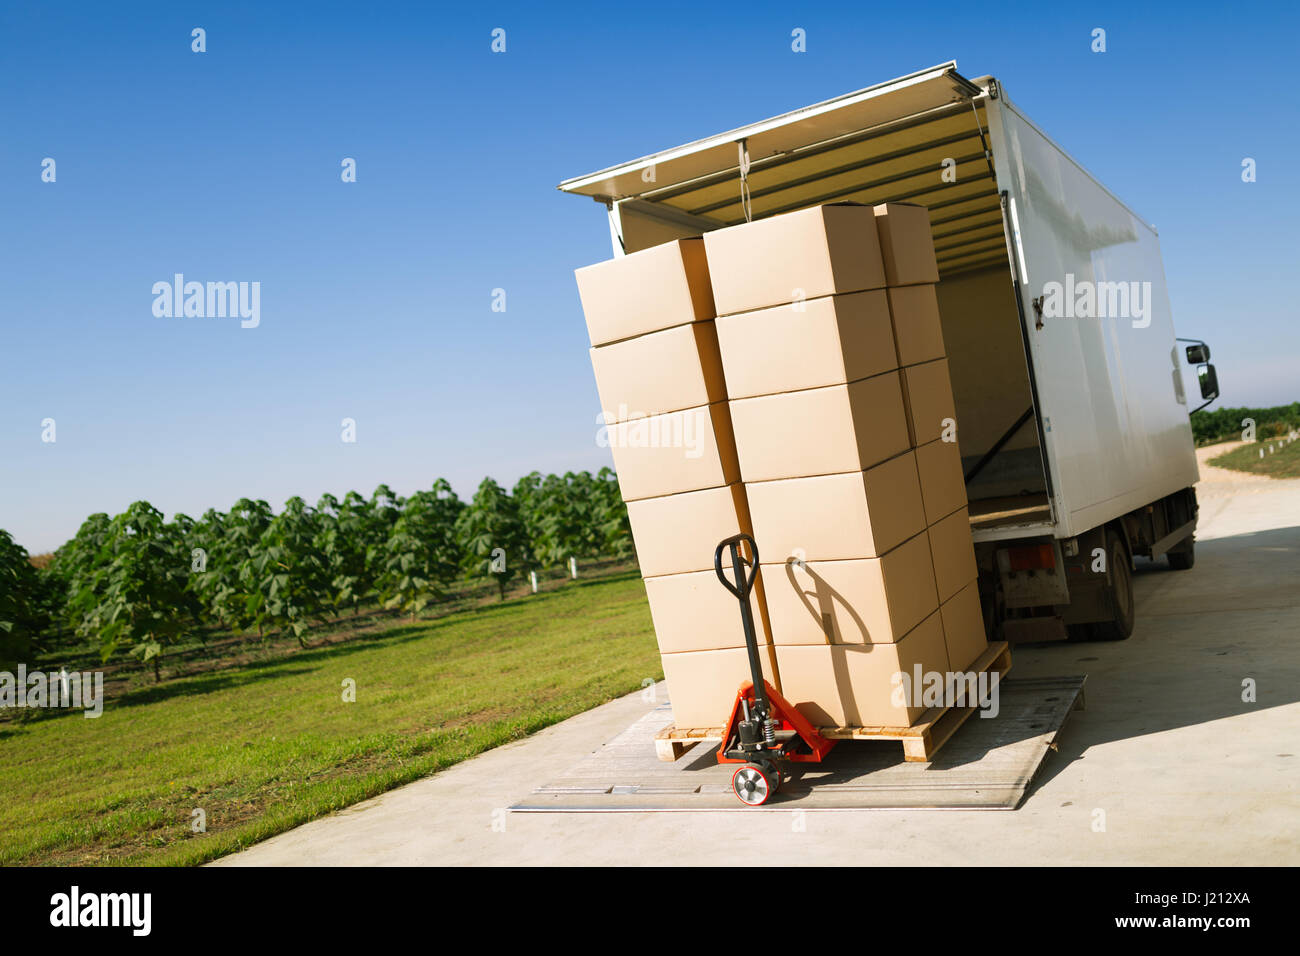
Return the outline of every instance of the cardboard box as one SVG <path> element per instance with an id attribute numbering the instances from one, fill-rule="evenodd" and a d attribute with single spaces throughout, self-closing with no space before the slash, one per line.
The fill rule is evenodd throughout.
<path id="1" fill-rule="evenodd" d="M 908 450 L 909 442 L 898 372 L 891 372 L 852 383 L 730 401 L 742 478 L 747 482 L 861 471 Z"/>
<path id="2" fill-rule="evenodd" d="M 597 346 L 695 321 L 713 318 L 715 314 L 704 246 L 700 238 L 672 241 L 621 257 L 578 269 L 575 273 L 592 346 Z"/>
<path id="3" fill-rule="evenodd" d="M 943 603 L 979 576 L 978 572 L 967 508 L 963 507 L 927 528 L 939 601 Z"/>
<path id="4" fill-rule="evenodd" d="M 753 534 L 745 487 L 740 482 L 722 487 L 627 502 L 627 509 L 641 574 L 645 578 L 694 571 L 712 570 L 714 554 L 718 542 L 742 532 Z"/>
<path id="5" fill-rule="evenodd" d="M 919 364 L 945 357 L 946 353 L 935 285 L 925 284 L 887 289 L 887 294 L 896 346 L 899 367 Z"/>
<path id="6" fill-rule="evenodd" d="M 977 583 L 971 582 L 940 607 L 946 646 L 952 671 L 963 671 L 970 667 L 988 647 Z"/>
<path id="7" fill-rule="evenodd" d="M 714 570 L 710 570 L 646 578 L 644 582 L 660 653 L 668 654 L 746 646 L 738 599 L 721 584 Z M 760 644 L 771 644 L 771 639 L 763 599 L 762 571 L 761 567 L 750 595 L 750 606 L 754 619 L 756 636 Z M 733 572 L 725 565 L 730 580 Z"/>
<path id="8" fill-rule="evenodd" d="M 957 442 L 947 442 L 940 439 L 915 448 L 918 474 L 927 524 L 932 525 L 968 504 L 962 467 L 961 454 Z"/>
<path id="9" fill-rule="evenodd" d="M 931 229 L 929 212 L 925 207 L 908 203 L 885 203 L 874 207 L 879 237 L 879 242 L 887 283 L 890 287 L 939 282 L 939 276 Z"/>
<path id="10" fill-rule="evenodd" d="M 920 534 L 880 557 L 832 561 L 808 561 L 801 565 L 792 559 L 783 564 L 763 564 L 766 603 L 773 642 L 779 645 L 802 644 L 886 644 L 896 642 L 939 608 L 927 535 Z"/>
<path id="11" fill-rule="evenodd" d="M 735 399 L 852 382 L 894 370 L 897 364 L 888 300 L 883 290 L 822 297 L 799 303 L 726 316 L 717 320 L 717 333 L 729 397 Z"/>
<path id="12" fill-rule="evenodd" d="M 743 648 L 662 654 L 661 659 L 676 726 L 680 728 L 722 728 L 728 718 L 740 685 L 751 678 L 747 651 Z M 770 645 L 761 645 L 759 651 L 765 677 L 780 693 L 781 687 L 777 665 Z"/>
<path id="13" fill-rule="evenodd" d="M 840 474 L 749 483 L 746 492 L 761 560 L 783 561 L 792 556 L 811 561 L 877 557 L 925 530 L 926 525 L 914 453 L 909 451 L 866 470 Z"/>
<path id="14" fill-rule="evenodd" d="M 886 283 L 874 213 L 870 206 L 839 202 L 810 208 L 704 233 L 704 239 L 717 314 L 727 315 L 835 294 L 883 288 Z"/>
<path id="15" fill-rule="evenodd" d="M 603 429 L 611 449 L 623 499 L 629 501 L 729 485 L 740 479 L 728 403 L 720 403 L 617 423 Z"/>
<path id="16" fill-rule="evenodd" d="M 938 360 L 901 369 L 900 375 L 910 440 L 914 448 L 940 438 L 948 427 L 951 435 L 956 433 L 956 412 L 947 359 Z"/>
<path id="17" fill-rule="evenodd" d="M 948 673 L 949 667 L 940 616 L 936 610 L 901 641 L 893 644 L 776 646 L 775 651 L 783 685 L 780 693 L 817 727 L 870 726 L 897 727 L 909 726 L 927 710 L 918 697 L 904 692 L 912 683 L 918 665 L 922 672 Z M 906 683 L 897 675 L 908 675 Z"/>
<path id="18" fill-rule="evenodd" d="M 724 401 L 727 394 L 714 320 L 702 320 L 591 349 L 591 356 L 605 422 L 610 423 L 676 411 Z"/>

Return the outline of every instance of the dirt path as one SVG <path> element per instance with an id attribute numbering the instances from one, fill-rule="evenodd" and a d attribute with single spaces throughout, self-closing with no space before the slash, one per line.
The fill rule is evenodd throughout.
<path id="1" fill-rule="evenodd" d="M 1230 486 L 1229 491 L 1242 485 L 1261 484 L 1275 484 L 1278 480 L 1265 476 L 1214 466 L 1209 463 L 1211 459 L 1232 451 L 1246 444 L 1242 441 L 1230 441 L 1201 447 L 1196 450 L 1197 459 L 1201 477 L 1201 483 L 1198 487 L 1198 495 L 1204 491 L 1220 492 L 1220 486 Z"/>

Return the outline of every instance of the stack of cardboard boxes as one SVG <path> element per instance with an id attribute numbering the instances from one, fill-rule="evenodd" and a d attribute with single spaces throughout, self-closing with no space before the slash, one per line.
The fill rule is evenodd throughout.
<path id="1" fill-rule="evenodd" d="M 721 722 L 730 697 L 750 673 L 737 601 L 717 580 L 712 560 L 718 542 L 741 531 L 752 533 L 745 492 L 740 477 L 716 332 L 714 303 L 702 240 L 686 238 L 576 271 L 592 345 L 591 354 L 608 439 L 631 527 L 678 725 L 705 726 Z M 760 581 L 750 599 L 768 679 L 777 682 Z"/>
<path id="2" fill-rule="evenodd" d="M 924 710 L 919 697 L 903 697 L 895 673 L 960 671 L 986 649 L 947 366 L 934 288 L 938 278 L 927 211 L 919 206 L 831 204 L 731 227 L 578 271 L 603 407 L 621 417 L 610 430 L 614 459 L 629 512 L 678 727 L 720 725 L 738 682 L 748 677 L 736 600 L 717 581 L 711 568 L 715 543 L 741 529 L 754 535 L 762 557 L 754 613 L 766 665 L 782 694 L 818 726 L 895 726 L 911 724 Z M 688 466 L 678 448 L 638 444 L 634 430 L 677 416 L 698 416 L 704 449 Z"/>
<path id="3" fill-rule="evenodd" d="M 950 671 L 967 670 L 988 648 L 977 582 L 978 574 L 972 541 L 953 396 L 935 288 L 938 271 L 931 237 L 928 210 L 910 204 L 888 204 L 874 208 L 885 270 L 910 441 L 915 454 L 936 588 Z"/>

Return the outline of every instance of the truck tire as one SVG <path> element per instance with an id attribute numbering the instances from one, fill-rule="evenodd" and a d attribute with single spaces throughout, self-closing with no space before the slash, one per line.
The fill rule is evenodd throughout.
<path id="1" fill-rule="evenodd" d="M 1112 620 L 1094 623 L 1090 627 L 1092 639 L 1110 641 L 1125 640 L 1131 636 L 1135 622 L 1135 611 L 1132 586 L 1132 562 L 1126 545 L 1121 535 L 1112 528 L 1106 531 L 1107 559 L 1110 570 L 1110 581 L 1107 588 L 1106 597 L 1112 611 Z"/>
<path id="2" fill-rule="evenodd" d="M 1167 551 L 1167 556 L 1170 567 L 1174 570 L 1187 570 L 1193 568 L 1195 561 L 1194 536 L 1190 536 L 1185 543 L 1178 546 L 1178 550 Z"/>

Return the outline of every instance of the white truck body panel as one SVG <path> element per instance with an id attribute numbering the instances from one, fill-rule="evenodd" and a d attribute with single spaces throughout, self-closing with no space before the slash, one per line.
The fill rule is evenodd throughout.
<path id="1" fill-rule="evenodd" d="M 1001 96 L 988 112 L 998 185 L 1012 199 L 1013 269 L 1027 327 L 1042 445 L 1046 453 L 1056 537 L 1071 537 L 1191 485 L 1199 478 L 1177 346 L 1156 230 L 1135 215 Z M 1076 290 L 1103 289 L 1100 301 L 1094 294 L 1094 312 L 1125 312 L 1101 317 L 1044 317 L 1039 329 L 1033 303 L 1051 281 Z M 1131 298 L 1124 310 L 1124 290 L 1097 283 L 1122 283 L 1141 297 L 1140 309 Z"/>

